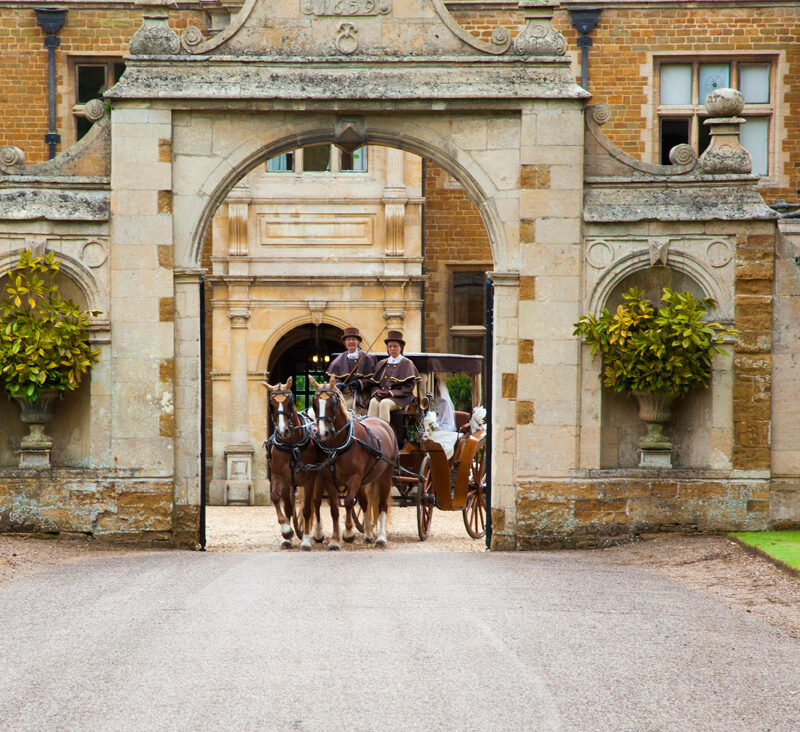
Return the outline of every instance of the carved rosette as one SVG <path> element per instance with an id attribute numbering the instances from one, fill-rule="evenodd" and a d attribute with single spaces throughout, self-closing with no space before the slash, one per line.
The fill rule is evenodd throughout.
<path id="1" fill-rule="evenodd" d="M 181 39 L 167 23 L 168 16 L 164 14 L 143 15 L 142 25 L 131 38 L 130 45 L 130 54 L 135 55 L 178 55 L 181 50 Z"/>
<path id="2" fill-rule="evenodd" d="M 708 148 L 701 157 L 701 167 L 704 172 L 718 174 L 737 174 L 750 173 L 752 169 L 752 159 L 749 152 L 740 145 L 721 144 Z"/>
<path id="3" fill-rule="evenodd" d="M 566 42 L 562 34 L 547 23 L 533 23 L 529 21 L 528 25 L 514 40 L 514 48 L 517 54 L 522 55 L 547 56 L 564 56 L 566 51 Z"/>
<path id="4" fill-rule="evenodd" d="M 9 167 L 24 164 L 25 158 L 24 152 L 19 148 L 9 145 L 0 147 L 0 166 Z"/>
<path id="5" fill-rule="evenodd" d="M 526 19 L 526 26 L 514 40 L 514 48 L 516 53 L 520 55 L 549 56 L 564 56 L 566 52 L 566 42 L 562 34 L 552 27 L 551 23 L 554 11 L 559 4 L 556 0 L 520 0 L 520 8 L 524 10 Z"/>

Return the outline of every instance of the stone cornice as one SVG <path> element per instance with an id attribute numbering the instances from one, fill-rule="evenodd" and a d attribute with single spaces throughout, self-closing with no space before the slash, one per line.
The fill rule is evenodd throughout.
<path id="1" fill-rule="evenodd" d="M 125 75 L 106 95 L 109 99 L 188 100 L 246 103 L 253 100 L 314 102 L 332 100 L 374 101 L 378 102 L 434 100 L 445 102 L 453 100 L 487 101 L 543 98 L 582 99 L 590 96 L 574 82 L 567 57 L 491 56 L 398 57 L 394 58 L 278 57 L 204 56 L 126 57 L 128 65 Z"/>

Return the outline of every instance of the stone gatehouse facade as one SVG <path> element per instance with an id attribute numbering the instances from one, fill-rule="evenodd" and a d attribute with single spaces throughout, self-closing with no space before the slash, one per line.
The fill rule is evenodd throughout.
<path id="1" fill-rule="evenodd" d="M 240 7 L 213 7 L 231 22 L 209 28 L 199 7 L 169 13 L 152 2 L 101 11 L 98 23 L 117 13 L 120 29 L 133 25 L 124 72 L 108 64 L 106 103 L 83 100 L 68 110 L 91 130 L 48 162 L 27 127 L 10 117 L 0 167 L 0 275 L 11 267 L 20 248 L 56 250 L 64 262 L 64 281 L 77 301 L 96 312 L 92 328 L 102 358 L 79 392 L 66 398 L 51 430 L 59 436 L 49 471 L 15 468 L 14 446 L 23 432 L 13 405 L 0 406 L 0 526 L 4 530 L 56 530 L 194 546 L 198 539 L 201 480 L 201 380 L 205 378 L 218 425 L 211 434 L 211 491 L 225 497 L 227 461 L 249 460 L 251 503 L 266 490 L 254 448 L 263 440 L 259 387 L 277 343 L 294 329 L 316 324 L 337 329 L 358 318 L 368 337 L 399 325 L 422 347 L 446 351 L 450 323 L 437 321 L 448 273 L 462 252 L 494 281 L 492 476 L 493 549 L 596 544 L 642 531 L 762 528 L 800 525 L 800 455 L 793 441 L 798 416 L 791 403 L 798 341 L 793 315 L 798 284 L 795 232 L 763 200 L 795 189 L 789 109 L 777 103 L 792 56 L 783 47 L 740 49 L 727 71 L 696 67 L 679 57 L 693 48 L 678 43 L 642 60 L 634 43 L 625 63 L 643 72 L 622 91 L 625 74 L 596 78 L 613 21 L 635 24 L 623 3 L 604 3 L 589 64 L 589 94 L 581 86 L 570 4 L 533 0 L 510 3 L 356 2 L 346 19 L 325 0 L 248 1 Z M 654 268 L 718 302 L 716 317 L 739 330 L 716 362 L 711 390 L 684 399 L 674 418 L 675 459 L 671 470 L 638 468 L 634 447 L 640 426 L 632 402 L 601 389 L 598 362 L 571 334 L 580 313 L 598 310 Z M 757 135 L 743 135 L 761 175 L 698 157 L 698 85 L 711 74 L 753 85 L 768 79 L 768 98 L 743 109 L 756 120 Z M 323 145 L 350 153 L 366 147 L 375 165 L 357 186 L 340 175 L 319 189 L 300 179 L 289 195 L 277 190 L 265 161 Z M 673 78 L 691 93 L 686 104 L 642 104 Z M 211 328 L 216 348 L 207 374 L 200 374 L 200 332 Z M 300 216 L 306 229 L 295 249 L 287 244 L 286 219 Z M 728 122 L 727 139 L 736 150 L 744 123 Z M 665 165 L 660 148 L 672 141 L 686 142 Z M 459 246 L 447 234 L 447 223 L 470 233 Z M 202 279 L 209 312 L 201 323 Z M 39 152 L 22 157 L 25 142 Z"/>

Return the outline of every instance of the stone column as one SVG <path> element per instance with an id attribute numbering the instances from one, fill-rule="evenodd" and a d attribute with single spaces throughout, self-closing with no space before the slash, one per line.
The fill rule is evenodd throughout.
<path id="1" fill-rule="evenodd" d="M 174 381 L 175 393 L 173 421 L 174 439 L 175 531 L 186 538 L 185 543 L 191 543 L 190 538 L 197 536 L 200 500 L 200 475 L 205 466 L 201 465 L 202 450 L 200 384 L 201 378 L 200 329 L 205 326 L 200 321 L 200 282 L 204 270 L 186 268 L 175 270 L 175 354 L 173 370 L 166 361 L 161 367 L 161 380 L 165 383 Z"/>
<path id="2" fill-rule="evenodd" d="M 519 345 L 519 274 L 512 272 L 493 272 L 489 275 L 494 284 L 494 335 L 492 373 L 492 422 L 490 429 L 492 444 L 491 475 L 492 549 L 499 550 L 515 549 L 516 545 L 516 519 L 517 431 L 517 409 Z"/>
<path id="3" fill-rule="evenodd" d="M 229 441 L 225 449 L 227 472 L 225 495 L 225 503 L 237 502 L 254 503 L 254 495 L 251 477 L 252 473 L 252 458 L 254 451 L 250 439 L 248 421 L 248 387 L 247 330 L 250 313 L 246 308 L 230 308 L 228 315 L 231 327 L 230 350 L 230 389 L 231 387 Z"/>

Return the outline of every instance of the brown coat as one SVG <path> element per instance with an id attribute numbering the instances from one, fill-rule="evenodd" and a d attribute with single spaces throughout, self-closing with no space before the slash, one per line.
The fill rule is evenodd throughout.
<path id="1" fill-rule="evenodd" d="M 333 376 L 339 381 L 343 382 L 346 386 L 351 388 L 355 386 L 361 392 L 369 392 L 372 386 L 371 379 L 375 370 L 376 360 L 373 355 L 360 350 L 358 360 L 347 359 L 347 351 L 336 357 L 327 370 L 328 377 Z"/>
<path id="2" fill-rule="evenodd" d="M 371 380 L 373 385 L 372 396 L 375 397 L 378 391 L 385 390 L 390 392 L 390 398 L 401 407 L 405 407 L 413 401 L 415 385 L 420 378 L 419 374 L 412 361 L 403 356 L 397 365 L 389 364 L 388 359 L 384 359 L 377 364 L 374 375 Z"/>

